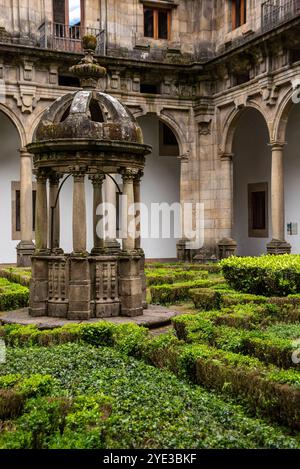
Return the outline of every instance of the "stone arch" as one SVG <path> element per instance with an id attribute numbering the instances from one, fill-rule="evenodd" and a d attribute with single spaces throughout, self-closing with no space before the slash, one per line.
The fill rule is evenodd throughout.
<path id="1" fill-rule="evenodd" d="M 232 154 L 234 136 L 241 116 L 250 109 L 256 110 L 262 117 L 268 129 L 269 139 L 270 141 L 270 131 L 267 119 L 265 114 L 259 106 L 253 103 L 253 104 L 233 109 L 228 115 L 222 130 L 222 134 L 221 153 Z"/>
<path id="2" fill-rule="evenodd" d="M 22 123 L 16 115 L 8 108 L 4 105 L 0 103 L 0 111 L 7 116 L 12 123 L 14 125 L 18 132 L 22 148 L 23 147 L 25 147 L 28 142 L 26 137 L 26 133 L 24 127 Z"/>
<path id="3" fill-rule="evenodd" d="M 183 131 L 173 117 L 168 114 L 164 113 L 158 113 L 158 118 L 164 123 L 170 127 L 174 134 L 177 140 L 179 148 L 179 152 L 181 156 L 186 155 L 189 150 L 189 148 L 187 140 Z"/>
<path id="4" fill-rule="evenodd" d="M 292 109 L 294 105 L 292 98 L 296 90 L 290 89 L 285 95 L 281 101 L 278 107 L 274 121 L 272 136 L 272 141 L 284 143 L 286 140 L 286 133 L 289 116 Z M 299 89 L 297 95 L 297 99 L 299 99 Z"/>

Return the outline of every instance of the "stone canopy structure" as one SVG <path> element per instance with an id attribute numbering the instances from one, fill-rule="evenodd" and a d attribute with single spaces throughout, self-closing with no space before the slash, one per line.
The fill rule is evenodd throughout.
<path id="1" fill-rule="evenodd" d="M 85 56 L 78 65 L 72 67 L 71 72 L 80 79 L 81 90 L 66 95 L 56 100 L 44 113 L 36 130 L 32 143 L 26 147 L 33 156 L 34 171 L 37 181 L 36 220 L 36 248 L 32 261 L 32 281 L 30 291 L 30 315 L 35 316 L 47 316 L 81 320 L 87 320 L 94 317 L 127 316 L 137 316 L 142 314 L 145 303 L 144 256 L 140 246 L 138 209 L 132 214 L 132 205 L 140 203 L 140 182 L 145 162 L 145 155 L 151 152 L 151 147 L 143 144 L 142 132 L 129 110 L 115 98 L 96 89 L 99 79 L 105 75 L 106 69 L 94 62 L 94 37 L 86 36 L 83 40 Z M 122 175 L 123 183 L 123 198 L 127 207 L 122 207 L 126 214 L 127 233 L 121 246 L 104 243 L 104 229 L 99 210 L 103 203 L 102 186 L 104 179 L 118 173 Z M 69 177 L 73 177 L 73 253 L 65 254 L 60 246 L 60 226 L 59 199 L 63 183 Z M 93 215 L 94 245 L 91 253 L 87 253 L 87 241 L 85 183 L 87 175 L 93 187 Z M 49 204 L 48 199 L 47 182 L 49 182 Z M 58 181 L 65 176 L 60 186 Z M 48 232 L 50 240 L 48 245 Z"/>

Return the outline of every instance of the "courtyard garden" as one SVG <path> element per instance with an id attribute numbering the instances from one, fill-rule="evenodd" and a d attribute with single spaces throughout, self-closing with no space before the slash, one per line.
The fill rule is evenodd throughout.
<path id="1" fill-rule="evenodd" d="M 82 324 L 71 324 L 51 329 L 39 329 L 34 325 L 5 324 L 0 327 L 0 336 L 6 345 L 6 361 L 0 365 L 0 448 L 252 448 L 300 448 L 300 256 L 286 255 L 255 258 L 231 258 L 216 264 L 150 263 L 146 265 L 149 302 L 173 308 L 178 313 L 167 328 L 150 330 L 133 324 L 118 325 L 107 321 Z M 30 271 L 7 267 L 0 270 L 0 311 L 12 310 L 27 306 Z"/>

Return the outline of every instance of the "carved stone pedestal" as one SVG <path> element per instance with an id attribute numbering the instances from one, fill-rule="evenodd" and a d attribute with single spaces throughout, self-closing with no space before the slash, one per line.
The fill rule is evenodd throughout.
<path id="1" fill-rule="evenodd" d="M 276 255 L 285 254 L 290 254 L 291 252 L 291 245 L 285 241 L 275 240 L 277 239 L 272 239 L 272 240 L 267 246 L 267 253 L 270 254 Z"/>
<path id="2" fill-rule="evenodd" d="M 230 257 L 236 255 L 237 249 L 237 245 L 236 241 L 230 238 L 223 238 L 218 244 L 218 255 L 219 259 L 222 259 Z"/>
<path id="3" fill-rule="evenodd" d="M 22 241 L 18 244 L 17 249 L 17 263 L 18 267 L 31 267 L 31 257 L 33 256 L 35 249 L 33 242 L 27 241 Z"/>
<path id="4" fill-rule="evenodd" d="M 142 281 L 140 271 L 141 255 L 130 253 L 125 253 L 119 257 L 119 292 L 121 304 L 121 315 L 130 317 L 142 315 L 143 313 Z"/>

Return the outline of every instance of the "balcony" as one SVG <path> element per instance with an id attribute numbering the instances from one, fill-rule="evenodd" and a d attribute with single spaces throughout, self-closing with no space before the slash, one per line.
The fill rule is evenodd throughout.
<path id="1" fill-rule="evenodd" d="M 267 0 L 262 5 L 262 31 L 265 32 L 269 31 L 299 15 L 300 15 L 300 0 Z"/>
<path id="2" fill-rule="evenodd" d="M 82 47 L 82 37 L 87 34 L 94 35 L 97 39 L 96 55 L 105 55 L 106 45 L 106 36 L 104 30 L 93 28 L 86 28 L 79 26 L 72 26 L 58 23 L 44 22 L 39 29 L 39 33 L 40 37 L 39 44 L 42 48 L 60 51 L 79 53 L 83 52 Z"/>

